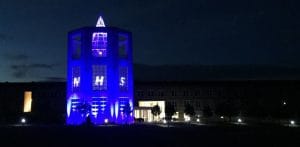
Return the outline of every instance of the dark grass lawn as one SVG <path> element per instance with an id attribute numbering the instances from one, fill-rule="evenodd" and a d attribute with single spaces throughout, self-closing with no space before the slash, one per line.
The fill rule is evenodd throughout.
<path id="1" fill-rule="evenodd" d="M 300 127 L 295 128 L 279 126 L 238 126 L 234 125 L 230 126 L 204 126 L 184 125 L 180 125 L 176 127 L 168 128 L 164 128 L 151 125 L 126 125 L 128 126 L 84 127 L 56 126 L 25 126 L 21 127 L 5 126 L 0 126 L 0 147 L 15 146 L 25 147 L 34 145 L 40 147 L 51 146 L 55 147 L 64 146 L 89 146 L 94 147 L 121 146 L 162 146 L 166 147 L 183 146 L 195 146 L 199 147 L 206 146 L 216 147 L 233 146 L 241 147 L 272 146 L 289 146 L 300 147 Z"/>

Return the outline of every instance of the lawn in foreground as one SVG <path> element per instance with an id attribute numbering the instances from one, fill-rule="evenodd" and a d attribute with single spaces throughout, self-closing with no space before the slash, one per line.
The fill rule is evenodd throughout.
<path id="1" fill-rule="evenodd" d="M 107 126 L 93 127 L 51 126 L 22 126 L 24 127 L 4 126 L 0 126 L 0 146 L 20 146 L 20 147 L 33 145 L 46 146 L 117 146 L 142 146 L 217 146 L 236 146 L 243 147 L 247 146 L 251 147 L 258 146 L 300 146 L 300 129 L 296 128 L 277 126 L 240 126 L 236 125 L 228 126 L 208 126 L 184 125 L 168 128 L 164 128 L 153 125 L 125 125 L 123 126 Z"/>

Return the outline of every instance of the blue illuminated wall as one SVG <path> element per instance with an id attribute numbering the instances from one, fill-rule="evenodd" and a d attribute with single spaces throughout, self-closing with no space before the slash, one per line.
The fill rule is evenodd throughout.
<path id="1" fill-rule="evenodd" d="M 67 124 L 76 125 L 84 123 L 87 119 L 89 117 L 94 124 L 102 124 L 105 122 L 121 124 L 133 122 L 133 90 L 132 55 L 132 46 L 131 33 L 121 29 L 113 27 L 105 27 L 103 19 L 99 17 L 96 27 L 86 27 L 77 29 L 68 33 L 68 56 L 67 79 Z"/>

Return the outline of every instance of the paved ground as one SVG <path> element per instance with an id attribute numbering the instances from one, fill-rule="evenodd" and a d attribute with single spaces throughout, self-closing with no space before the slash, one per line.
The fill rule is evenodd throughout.
<path id="1" fill-rule="evenodd" d="M 117 146 L 121 147 L 126 146 L 162 146 L 166 147 L 183 146 L 194 146 L 201 147 L 206 146 L 215 147 L 234 146 L 238 147 L 275 146 L 292 146 L 296 147 L 300 146 L 300 127 L 268 126 L 258 126 L 236 125 L 226 125 L 222 126 L 208 125 L 178 124 L 172 125 L 168 127 L 162 124 L 158 125 L 146 125 L 142 124 L 140 125 L 114 126 L 82 127 L 52 126 L 0 126 L 0 146 L 28 146 L 37 145 L 41 147 L 50 146 L 56 147 L 61 146 L 85 146 L 98 147 Z"/>

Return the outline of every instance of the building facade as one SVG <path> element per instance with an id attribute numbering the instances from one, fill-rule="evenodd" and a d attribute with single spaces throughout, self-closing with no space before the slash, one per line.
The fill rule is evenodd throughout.
<path id="1" fill-rule="evenodd" d="M 194 108 L 196 113 L 195 117 L 203 117 L 203 112 L 205 107 L 209 106 L 214 116 L 218 116 L 217 109 L 221 103 L 228 102 L 227 108 L 235 107 L 236 115 L 241 115 L 244 117 L 254 117 L 258 118 L 273 117 L 282 117 L 281 113 L 296 120 L 300 118 L 300 112 L 298 108 L 300 103 L 300 81 L 286 80 L 268 81 L 254 80 L 250 81 L 245 80 L 241 81 L 208 81 L 186 82 L 135 82 L 134 96 L 135 100 L 133 104 L 136 107 L 134 117 L 144 119 L 144 121 L 155 121 L 156 118 L 151 114 L 151 108 L 156 105 L 160 107 L 162 112 L 159 117 L 161 119 L 165 118 L 164 109 L 167 104 L 173 104 L 177 113 L 173 116 L 180 121 L 185 121 L 184 109 L 186 104 L 191 104 Z M 21 117 L 26 117 L 29 123 L 64 123 L 67 116 L 66 109 L 66 82 L 30 82 L 28 83 L 0 83 L 0 123 L 19 123 Z M 284 113 L 280 110 L 287 110 L 287 113 Z"/>
<path id="2" fill-rule="evenodd" d="M 173 81 L 167 82 L 159 81 L 161 82 L 136 82 L 135 93 L 136 102 L 135 105 L 135 117 L 143 119 L 150 122 L 155 118 L 151 113 L 151 108 L 155 105 L 159 105 L 163 110 L 166 105 L 173 105 L 176 111 L 176 112 L 172 117 L 181 121 L 190 120 L 189 116 L 185 114 L 185 108 L 187 104 L 191 106 L 195 109 L 195 114 L 194 118 L 200 117 L 204 117 L 207 109 L 211 111 L 213 117 L 220 117 L 222 113 L 221 107 L 224 106 L 231 109 L 234 116 L 263 117 L 285 117 L 281 115 L 286 115 L 286 117 L 299 117 L 300 113 L 297 109 L 297 106 L 300 102 L 299 98 L 300 96 L 300 91 L 296 89 L 300 88 L 299 81 L 279 80 L 270 81 L 258 80 L 239 80 L 235 81 L 205 81 L 183 82 L 177 82 Z M 165 115 L 160 115 L 160 120 L 164 119 Z"/>
<path id="3" fill-rule="evenodd" d="M 100 15 L 96 27 L 86 27 L 70 31 L 68 37 L 68 62 L 67 85 L 67 124 L 76 125 L 84 123 L 88 117 L 89 117 L 94 124 L 100 124 L 109 122 L 118 123 L 128 123 L 133 121 L 133 114 L 129 112 L 133 110 L 133 85 L 132 62 L 132 54 L 131 33 L 121 29 L 113 27 L 106 27 L 101 16 Z"/>

